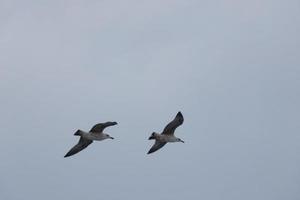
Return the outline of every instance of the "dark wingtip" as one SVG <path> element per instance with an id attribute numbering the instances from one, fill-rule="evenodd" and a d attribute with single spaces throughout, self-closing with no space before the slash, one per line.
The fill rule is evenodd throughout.
<path id="1" fill-rule="evenodd" d="M 180 118 L 179 119 L 182 124 L 184 120 L 184 118 L 181 112 L 179 111 L 176 116 L 176 118 Z"/>
<path id="2" fill-rule="evenodd" d="M 154 149 L 152 148 L 146 153 L 149 154 L 150 154 L 156 151 L 158 149 Z"/>
<path id="3" fill-rule="evenodd" d="M 74 153 L 69 152 L 64 156 L 64 158 L 69 157 L 75 154 L 72 154 Z"/>

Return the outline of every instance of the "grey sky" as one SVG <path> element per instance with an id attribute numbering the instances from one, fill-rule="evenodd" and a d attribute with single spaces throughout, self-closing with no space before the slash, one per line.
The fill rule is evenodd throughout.
<path id="1" fill-rule="evenodd" d="M 190 199 L 223 200 L 300 200 L 300 125 L 299 121 L 300 105 L 300 1 L 255 0 L 183 1 L 175 0 L 81 1 L 77 0 L 63 1 L 48 0 L 40 1 L 26 1 L 0 0 L 0 116 L 1 134 L 0 157 L 0 198 L 5 200 L 44 199 L 99 199 L 116 200 L 120 199 L 149 200 L 154 198 L 168 200 Z M 110 120 L 118 121 L 120 125 L 106 129 L 116 140 L 97 142 L 75 156 L 64 160 L 63 155 L 79 140 L 72 134 L 79 128 L 87 131 L 95 123 Z M 183 113 L 186 122 L 177 130 L 176 135 L 184 140 L 186 144 L 169 144 L 159 151 L 151 155 L 145 155 L 153 143 L 147 140 L 152 131 L 160 132 L 179 110 Z"/>

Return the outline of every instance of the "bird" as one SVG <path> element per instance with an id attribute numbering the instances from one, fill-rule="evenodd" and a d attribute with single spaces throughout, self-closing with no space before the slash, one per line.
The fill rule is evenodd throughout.
<path id="1" fill-rule="evenodd" d="M 169 142 L 180 142 L 184 143 L 184 141 L 179 138 L 175 137 L 174 134 L 176 128 L 183 124 L 184 120 L 183 116 L 181 112 L 178 112 L 175 118 L 166 126 L 161 134 L 154 132 L 151 135 L 148 139 L 151 140 L 155 140 L 155 142 L 153 146 L 150 149 L 147 154 L 150 154 L 158 150 L 163 147 L 163 146 Z"/>
<path id="2" fill-rule="evenodd" d="M 69 152 L 63 157 L 68 157 L 73 155 L 81 151 L 91 144 L 94 140 L 99 141 L 106 139 L 115 139 L 109 135 L 105 133 L 103 133 L 103 130 L 108 127 L 111 126 L 117 125 L 117 122 L 106 122 L 104 123 L 99 123 L 93 126 L 89 132 L 86 132 L 79 129 L 73 134 L 76 136 L 80 136 L 79 142 L 73 147 L 69 150 Z"/>

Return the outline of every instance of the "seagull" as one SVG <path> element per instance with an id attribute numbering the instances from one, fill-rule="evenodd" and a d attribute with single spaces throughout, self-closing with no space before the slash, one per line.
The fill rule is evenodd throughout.
<path id="1" fill-rule="evenodd" d="M 83 131 L 79 129 L 73 134 L 76 136 L 80 136 L 79 142 L 72 148 L 70 150 L 64 157 L 68 157 L 73 155 L 81 151 L 91 144 L 94 140 L 99 141 L 106 139 L 115 139 L 109 135 L 105 133 L 103 133 L 103 130 L 107 127 L 117 125 L 117 122 L 106 122 L 104 123 L 99 123 L 93 126 L 91 130 L 88 132 Z"/>
<path id="2" fill-rule="evenodd" d="M 180 142 L 184 143 L 184 141 L 174 136 L 175 129 L 179 126 L 183 124 L 184 120 L 183 116 L 181 112 L 178 112 L 175 118 L 166 126 L 161 134 L 154 132 L 152 134 L 148 139 L 150 140 L 154 139 L 155 141 L 154 145 L 151 148 L 148 152 L 147 154 L 153 153 L 163 147 L 166 143 L 171 142 Z"/>

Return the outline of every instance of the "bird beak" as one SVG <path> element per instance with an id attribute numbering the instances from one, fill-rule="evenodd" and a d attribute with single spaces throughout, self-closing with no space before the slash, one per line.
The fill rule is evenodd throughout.
<path id="1" fill-rule="evenodd" d="M 180 140 L 180 142 L 185 143 L 183 140 Z"/>
<path id="2" fill-rule="evenodd" d="M 113 137 L 109 137 L 111 139 L 115 139 Z"/>

